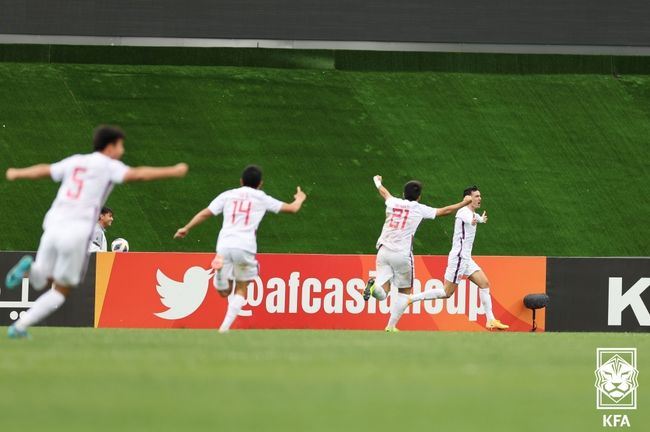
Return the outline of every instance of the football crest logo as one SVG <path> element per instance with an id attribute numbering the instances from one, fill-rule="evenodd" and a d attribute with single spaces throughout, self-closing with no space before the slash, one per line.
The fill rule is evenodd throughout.
<path id="1" fill-rule="evenodd" d="M 597 409 L 636 409 L 636 400 L 638 384 L 637 378 L 639 373 L 636 367 L 636 348 L 597 348 L 597 367 L 595 373 L 596 377 Z"/>

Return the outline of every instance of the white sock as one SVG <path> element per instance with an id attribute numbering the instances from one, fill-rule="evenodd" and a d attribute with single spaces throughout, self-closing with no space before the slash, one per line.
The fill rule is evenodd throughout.
<path id="1" fill-rule="evenodd" d="M 480 288 L 479 291 L 480 300 L 485 312 L 487 321 L 491 321 L 495 319 L 492 310 L 492 303 L 489 288 Z"/>
<path id="2" fill-rule="evenodd" d="M 53 313 L 56 310 L 65 302 L 65 295 L 54 289 L 50 289 L 36 300 L 33 306 L 15 323 L 15 327 L 20 331 L 24 331 L 29 327 L 37 323 Z"/>
<path id="3" fill-rule="evenodd" d="M 384 290 L 382 286 L 375 284 L 375 287 L 373 291 L 372 296 L 380 301 L 386 299 L 387 295 L 386 291 Z"/>
<path id="4" fill-rule="evenodd" d="M 434 289 L 426 290 L 420 293 L 412 295 L 411 298 L 412 302 L 418 301 L 436 299 L 444 298 L 447 297 L 445 292 L 443 288 Z"/>
<path id="5" fill-rule="evenodd" d="M 226 315 L 219 329 L 220 332 L 224 332 L 228 331 L 230 327 L 241 310 L 246 303 L 246 300 L 243 296 L 236 294 L 228 297 L 229 304 Z"/>
<path id="6" fill-rule="evenodd" d="M 388 324 L 388 328 L 394 328 L 397 324 L 403 313 L 408 303 L 409 295 L 401 293 L 397 293 L 396 292 L 397 296 L 392 298 L 391 306 L 390 311 L 390 316 Z"/>

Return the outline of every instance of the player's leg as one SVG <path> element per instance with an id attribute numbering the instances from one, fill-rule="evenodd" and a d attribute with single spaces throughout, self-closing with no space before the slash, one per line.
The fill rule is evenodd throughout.
<path id="1" fill-rule="evenodd" d="M 6 276 L 5 282 L 5 286 L 9 289 L 14 289 L 21 283 L 23 278 L 28 276 L 30 270 L 33 263 L 33 258 L 29 255 L 24 255 L 18 262 L 15 266 L 10 269 Z"/>
<path id="2" fill-rule="evenodd" d="M 55 282 L 53 287 L 40 296 L 34 303 L 32 307 L 27 311 L 9 328 L 8 333 L 9 337 L 14 338 L 21 338 L 28 337 L 27 329 L 38 323 L 49 316 L 63 305 L 67 296 L 71 293 L 71 288 L 60 285 Z"/>
<path id="3" fill-rule="evenodd" d="M 435 299 L 443 299 L 451 297 L 455 292 L 458 286 L 458 283 L 460 279 L 460 272 L 462 264 L 461 259 L 458 258 L 454 259 L 450 259 L 445 273 L 444 283 L 443 288 L 438 288 L 427 290 L 415 295 L 411 296 L 411 302 Z"/>
<path id="4" fill-rule="evenodd" d="M 233 249 L 230 252 L 233 262 L 233 271 L 236 282 L 234 292 L 228 298 L 228 308 L 223 321 L 218 331 L 224 333 L 228 331 L 243 307 L 245 305 L 248 291 L 248 286 L 258 275 L 259 266 L 254 254 L 246 251 Z"/>
<path id="5" fill-rule="evenodd" d="M 236 281 L 234 291 L 228 298 L 228 308 L 222 324 L 220 325 L 219 332 L 222 333 L 228 332 L 230 328 L 246 302 L 248 286 L 252 280 L 248 281 Z"/>
<path id="6" fill-rule="evenodd" d="M 495 317 L 492 310 L 492 302 L 490 292 L 490 284 L 486 275 L 474 261 L 470 260 L 468 271 L 469 275 L 468 278 L 479 287 L 479 296 L 486 315 L 486 327 L 489 329 L 495 329 L 504 330 L 509 328 L 509 326 L 502 323 L 498 320 Z"/>
<path id="7" fill-rule="evenodd" d="M 363 293 L 364 300 L 368 301 L 371 296 L 381 301 L 386 299 L 387 295 L 390 291 L 390 281 L 393 276 L 393 271 L 390 264 L 387 260 L 388 252 L 384 247 L 378 251 L 376 262 L 376 274 L 375 278 L 370 278 L 368 281 Z"/>
<path id="8" fill-rule="evenodd" d="M 72 288 L 78 285 L 85 273 L 88 263 L 87 240 L 82 233 L 78 232 L 69 236 L 56 235 L 47 238 L 42 247 L 43 251 L 34 263 L 30 275 L 30 280 L 36 288 L 43 288 L 47 283 L 50 276 L 54 281 L 54 286 L 39 297 L 31 308 L 15 323 L 9 328 L 9 337 L 23 337 L 27 335 L 27 329 L 46 318 L 63 305 Z M 43 262 L 44 257 L 54 262 L 52 273 L 47 276 L 47 270 L 50 266 L 48 261 Z M 51 243 L 55 244 L 55 247 L 51 247 Z"/>
<path id="9" fill-rule="evenodd" d="M 417 294 L 411 295 L 410 299 L 410 303 L 427 300 L 448 298 L 455 290 L 458 284 L 453 284 L 445 279 L 445 283 L 443 288 L 437 288 L 425 290 Z M 451 294 L 446 293 L 449 291 Z"/>
<path id="10" fill-rule="evenodd" d="M 394 294 L 391 300 L 390 315 L 386 331 L 391 332 L 397 329 L 397 324 L 410 303 L 410 298 L 412 293 L 412 289 L 414 277 L 414 266 L 412 254 L 408 255 L 396 254 L 392 254 L 390 258 L 392 268 L 395 275 L 393 281 L 398 289 Z"/>
<path id="11" fill-rule="evenodd" d="M 449 257 L 447 267 L 445 273 L 445 277 L 443 289 L 445 292 L 447 298 L 451 297 L 455 292 L 457 288 L 463 274 L 464 274 L 467 262 L 459 256 Z"/>
<path id="12" fill-rule="evenodd" d="M 29 255 L 23 256 L 19 262 L 10 270 L 6 277 L 6 284 L 7 288 L 12 289 L 19 285 L 24 277 L 29 277 L 30 285 L 36 289 L 41 290 L 52 283 L 51 280 L 57 256 L 56 241 L 54 233 L 45 231 L 41 237 L 35 260 Z"/>
<path id="13" fill-rule="evenodd" d="M 220 296 L 225 298 L 231 295 L 234 283 L 234 265 L 230 251 L 231 250 L 222 250 L 217 252 L 212 262 L 212 267 L 215 271 L 213 280 L 213 284 Z"/>

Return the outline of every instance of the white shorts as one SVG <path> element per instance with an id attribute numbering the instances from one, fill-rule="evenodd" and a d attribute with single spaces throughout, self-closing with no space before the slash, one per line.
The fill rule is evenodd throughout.
<path id="1" fill-rule="evenodd" d="M 456 256 L 448 258 L 448 265 L 445 274 L 445 278 L 446 280 L 457 285 L 463 276 L 469 276 L 477 271 L 480 271 L 481 269 L 472 258 L 466 259 Z"/>
<path id="2" fill-rule="evenodd" d="M 411 253 L 406 254 L 394 252 L 389 250 L 382 246 L 377 253 L 376 264 L 376 282 L 379 287 L 388 281 L 398 288 L 409 288 L 413 286 L 414 270 L 413 257 Z"/>
<path id="3" fill-rule="evenodd" d="M 91 237 L 85 229 L 48 229 L 42 235 L 36 257 L 29 274 L 30 283 L 34 288 L 39 290 L 45 288 L 49 279 L 62 286 L 71 288 L 79 285 L 85 274 L 88 264 L 88 245 Z"/>
<path id="4" fill-rule="evenodd" d="M 233 280 L 243 282 L 251 281 L 257 277 L 259 273 L 259 265 L 256 259 L 256 254 L 245 250 L 228 248 L 218 249 L 217 252 L 223 259 L 223 266 L 221 270 L 215 274 L 214 283 L 215 287 L 220 291 L 224 291 L 231 288 L 228 282 Z"/>

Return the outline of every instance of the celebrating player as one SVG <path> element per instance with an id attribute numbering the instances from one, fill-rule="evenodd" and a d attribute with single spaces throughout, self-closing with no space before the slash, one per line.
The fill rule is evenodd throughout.
<path id="1" fill-rule="evenodd" d="M 480 215 L 475 211 L 481 207 L 481 194 L 477 186 L 473 186 L 464 190 L 463 194 L 465 199 L 470 198 L 471 202 L 469 206 L 460 209 L 456 214 L 455 225 L 452 246 L 448 259 L 448 264 L 445 275 L 444 289 L 432 289 L 412 296 L 411 302 L 415 301 L 450 297 L 456 290 L 461 277 L 465 276 L 479 287 L 479 296 L 486 315 L 486 329 L 507 330 L 509 326 L 500 322 L 493 314 L 489 282 L 485 274 L 472 258 L 472 250 L 478 223 L 487 223 L 488 219 L 486 212 Z"/>
<path id="2" fill-rule="evenodd" d="M 486 211 L 481 216 L 475 211 L 481 207 L 481 193 L 476 185 L 463 190 L 464 197 L 471 197 L 471 204 L 467 207 L 458 211 L 456 216 L 452 248 L 449 254 L 448 265 L 445 274 L 445 282 L 444 287 L 447 297 L 452 296 L 458 286 L 461 276 L 466 276 L 479 287 L 479 296 L 486 315 L 486 328 L 504 330 L 510 328 L 496 319 L 493 313 L 489 282 L 487 276 L 472 258 L 472 250 L 478 223 L 487 223 L 488 219 Z"/>
<path id="3" fill-rule="evenodd" d="M 40 164 L 25 168 L 9 168 L 6 173 L 7 180 L 48 178 L 61 183 L 57 195 L 43 222 L 43 232 L 35 260 L 27 254 L 11 269 L 6 278 L 6 286 L 11 289 L 19 285 L 23 278 L 28 275 L 32 286 L 38 291 L 53 283 L 53 288 L 39 297 L 31 308 L 7 330 L 10 338 L 24 338 L 28 336 L 27 329 L 48 316 L 62 305 L 72 289 L 77 286 L 84 277 L 88 262 L 89 243 L 101 209 L 115 184 L 134 181 L 145 181 L 171 177 L 183 177 L 188 171 L 187 165 L 183 163 L 167 167 L 142 167 L 132 168 L 119 161 L 124 152 L 124 133 L 118 127 L 100 126 L 95 130 L 93 140 L 94 152 L 89 154 L 76 154 L 53 164 Z"/>
<path id="4" fill-rule="evenodd" d="M 97 225 L 95 223 L 94 229 L 89 247 L 89 252 L 104 252 L 108 250 L 107 239 L 106 241 L 105 230 L 112 225 L 113 219 L 113 210 L 107 207 L 102 207 Z"/>
<path id="5" fill-rule="evenodd" d="M 380 194 L 385 201 L 386 209 L 386 219 L 376 246 L 378 250 L 376 261 L 376 277 L 369 280 L 363 294 L 366 301 L 372 296 L 379 300 L 384 300 L 390 290 L 391 283 L 397 287 L 398 293 L 391 303 L 390 316 L 386 331 L 391 332 L 397 331 L 396 325 L 405 310 L 411 302 L 410 297 L 412 290 L 414 274 L 414 268 L 412 250 L 412 242 L 417 229 L 423 219 L 434 219 L 439 216 L 448 215 L 472 202 L 468 196 L 460 203 L 436 209 L 419 203 L 423 185 L 417 181 L 410 181 L 404 185 L 403 199 L 393 197 L 382 184 L 382 177 L 378 175 L 373 179 Z"/>
<path id="6" fill-rule="evenodd" d="M 217 254 L 212 266 L 217 272 L 214 278 L 214 285 L 222 297 L 229 296 L 227 313 L 219 329 L 221 333 L 227 332 L 246 302 L 248 284 L 258 276 L 258 264 L 256 258 L 257 249 L 256 234 L 259 225 L 267 211 L 275 213 L 297 213 L 306 199 L 305 193 L 298 187 L 292 203 L 288 204 L 271 197 L 260 189 L 263 183 L 261 169 L 256 166 L 248 166 L 243 171 L 240 182 L 241 187 L 223 192 L 219 195 L 203 210 L 196 214 L 186 226 L 177 230 L 174 238 L 185 238 L 192 228 L 211 217 L 224 213 L 223 226 L 219 233 L 216 248 Z M 233 281 L 235 281 L 234 293 L 230 295 Z"/>

